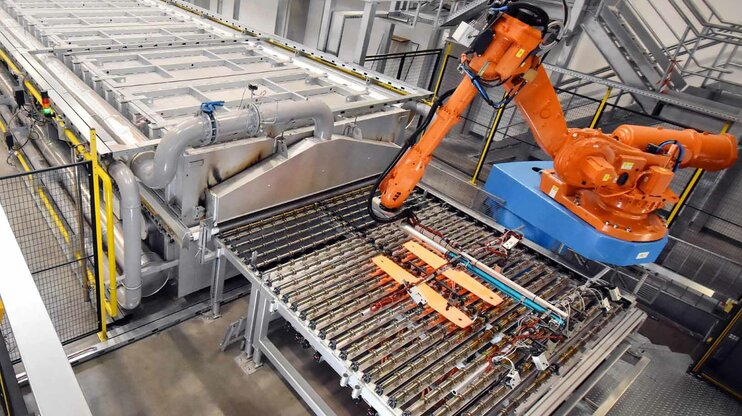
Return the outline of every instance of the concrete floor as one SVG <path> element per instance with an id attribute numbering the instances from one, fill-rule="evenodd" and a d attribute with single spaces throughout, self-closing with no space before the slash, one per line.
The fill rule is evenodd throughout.
<path id="1" fill-rule="evenodd" d="M 224 352 L 220 352 L 218 347 L 228 325 L 246 313 L 248 297 L 244 297 L 223 306 L 221 319 L 213 320 L 198 316 L 139 341 L 75 367 L 78 380 L 93 414 L 114 416 L 147 415 L 311 415 L 310 411 L 268 362 L 249 376 L 240 368 L 235 359 L 240 355 L 239 344 L 234 344 Z M 272 328 L 270 338 L 292 364 L 309 382 L 338 415 L 368 415 L 368 406 L 351 400 L 350 389 L 339 387 L 339 377 L 324 363 L 317 363 L 312 358 L 312 351 L 302 349 L 292 335 L 278 320 Z M 670 346 L 671 351 L 692 355 L 698 342 L 661 319 L 649 318 L 639 331 L 657 344 Z M 715 403 L 728 399 L 721 391 L 710 388 L 705 390 L 706 399 Z M 26 398 L 30 411 L 35 409 L 31 394 L 27 391 Z M 677 378 L 690 377 L 682 369 Z"/>
<path id="2" fill-rule="evenodd" d="M 221 318 L 213 321 L 199 316 L 137 342 L 75 367 L 75 371 L 83 392 L 94 415 L 121 416 L 148 415 L 201 415 L 205 416 L 228 415 L 306 415 L 312 414 L 272 367 L 268 363 L 249 376 L 236 363 L 235 358 L 240 354 L 239 345 L 234 343 L 226 352 L 220 352 L 218 348 L 227 326 L 247 312 L 247 296 L 224 306 Z M 312 361 L 310 352 L 304 351 L 294 342 L 292 334 L 277 327 L 271 334 L 271 338 L 288 359 L 304 374 L 317 391 L 339 415 L 354 415 L 365 414 L 367 409 L 364 404 L 354 402 L 350 397 L 350 390 L 339 387 L 337 375 L 325 364 Z M 34 409 L 33 399 L 27 394 L 30 409 Z"/>

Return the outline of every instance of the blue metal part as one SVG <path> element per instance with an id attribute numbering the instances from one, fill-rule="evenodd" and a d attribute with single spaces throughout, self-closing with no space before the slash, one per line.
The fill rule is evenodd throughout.
<path id="1" fill-rule="evenodd" d="M 515 162 L 493 166 L 485 186 L 486 191 L 505 201 L 504 206 L 491 201 L 492 215 L 501 225 L 511 229 L 522 227 L 519 231 L 528 239 L 552 251 L 563 244 L 586 258 L 615 265 L 624 266 L 653 262 L 660 253 L 668 241 L 667 237 L 651 242 L 634 242 L 617 239 L 603 234 L 542 192 L 539 187 L 540 175 L 535 169 L 553 169 L 553 162 Z"/>
<path id="2" fill-rule="evenodd" d="M 214 114 L 216 107 L 223 107 L 225 103 L 224 101 L 208 101 L 201 103 L 200 109 L 202 113 L 203 113 L 209 118 L 210 122 L 210 137 L 208 141 L 203 144 L 208 144 L 213 143 L 216 139 L 218 126 Z"/>
<path id="3" fill-rule="evenodd" d="M 456 262 L 464 265 L 466 269 L 479 277 L 494 286 L 500 291 L 509 297 L 529 308 L 539 313 L 543 313 L 547 311 L 546 308 L 542 307 L 510 287 L 501 282 L 495 277 L 490 275 L 467 261 L 462 259 L 454 253 L 449 252 L 448 255 L 452 262 Z M 563 325 L 564 321 L 558 316 L 552 313 L 551 316 L 559 325 Z"/>
<path id="4" fill-rule="evenodd" d="M 201 103 L 200 110 L 204 113 L 209 114 L 213 113 L 216 109 L 216 107 L 223 107 L 225 103 L 225 101 L 209 101 Z"/>

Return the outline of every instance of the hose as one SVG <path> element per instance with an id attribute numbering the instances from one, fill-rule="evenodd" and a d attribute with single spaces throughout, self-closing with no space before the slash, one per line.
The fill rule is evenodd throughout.
<path id="1" fill-rule="evenodd" d="M 434 103 L 422 124 L 410 135 L 392 161 L 382 173 L 377 178 L 369 193 L 367 204 L 367 210 L 372 219 L 380 223 L 385 224 L 394 222 L 398 220 L 411 217 L 414 213 L 408 208 L 402 209 L 400 212 L 390 217 L 381 217 L 376 214 L 373 207 L 373 200 L 380 185 L 409 149 L 417 143 L 419 137 L 432 121 L 438 109 L 444 102 L 448 98 L 454 93 L 455 89 L 451 89 L 440 96 Z"/>

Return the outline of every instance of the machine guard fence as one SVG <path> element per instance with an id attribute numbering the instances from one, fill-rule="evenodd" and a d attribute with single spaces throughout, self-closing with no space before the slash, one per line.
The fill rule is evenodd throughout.
<path id="1" fill-rule="evenodd" d="M 428 70 L 431 68 L 438 68 L 442 55 L 442 49 L 431 49 L 406 52 L 371 55 L 366 58 L 366 65 L 373 70 L 396 78 L 407 83 L 430 90 L 434 89 L 435 76 L 436 72 Z"/>
<path id="2" fill-rule="evenodd" d="M 7 214 L 10 224 L 60 339 L 65 344 L 101 331 L 101 316 L 99 298 L 101 289 L 97 271 L 98 257 L 95 233 L 85 219 L 83 204 L 90 204 L 90 212 L 96 212 L 95 205 L 82 197 L 82 190 L 93 185 L 92 162 L 86 161 L 68 165 L 32 171 L 22 154 L 18 151 L 16 158 L 25 172 L 0 178 L 0 202 Z M 20 356 L 8 320 L 3 318 L 1 327 L 9 355 L 13 362 L 19 362 Z"/>

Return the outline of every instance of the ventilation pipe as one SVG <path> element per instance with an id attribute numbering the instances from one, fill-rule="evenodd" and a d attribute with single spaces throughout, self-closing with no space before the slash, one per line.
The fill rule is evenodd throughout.
<path id="1" fill-rule="evenodd" d="M 141 202 L 139 194 L 139 186 L 135 176 L 125 163 L 118 161 L 109 166 L 108 171 L 112 178 L 118 186 L 120 195 L 120 215 L 123 223 L 124 241 L 124 278 L 118 294 L 119 303 L 121 307 L 128 310 L 136 308 L 140 304 L 142 295 L 142 287 L 141 264 L 142 260 L 141 223 Z"/>
<path id="2" fill-rule="evenodd" d="M 131 161 L 131 166 L 137 177 L 147 186 L 154 189 L 161 189 L 167 186 L 175 176 L 178 163 L 186 148 L 203 146 L 215 143 L 257 136 L 261 130 L 261 124 L 285 125 L 299 120 L 312 119 L 315 125 L 314 136 L 323 139 L 331 138 L 334 125 L 334 117 L 330 108 L 322 101 L 292 101 L 266 104 L 259 107 L 249 104 L 246 108 L 227 112 L 204 111 L 169 130 L 161 140 L 155 152 L 143 152 L 136 155 Z"/>
<path id="3" fill-rule="evenodd" d="M 431 107 L 422 102 L 416 101 L 408 101 L 402 104 L 402 108 L 409 111 L 413 112 L 413 116 L 409 117 L 409 122 L 406 127 L 408 129 L 414 127 L 416 118 L 415 115 L 417 115 L 424 119 L 426 118 L 431 109 Z"/>
<path id="4" fill-rule="evenodd" d="M 424 118 L 427 117 L 431 107 L 422 102 L 416 101 L 408 101 L 402 104 L 402 108 L 406 110 L 412 111 L 416 114 Z"/>

